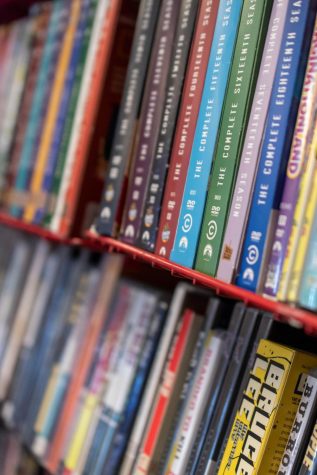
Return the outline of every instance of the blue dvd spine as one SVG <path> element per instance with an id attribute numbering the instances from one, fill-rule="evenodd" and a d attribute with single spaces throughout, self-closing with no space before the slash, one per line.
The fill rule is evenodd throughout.
<path id="1" fill-rule="evenodd" d="M 133 305 L 133 311 L 127 315 L 127 320 L 126 335 L 122 334 L 122 339 L 118 346 L 119 354 L 118 361 L 113 373 L 101 404 L 102 406 L 101 412 L 91 449 L 89 453 L 84 472 L 93 475 L 101 475 L 104 473 L 103 468 L 110 454 L 112 444 L 114 440 L 115 434 L 123 419 L 131 389 L 133 386 L 146 340 L 150 327 L 150 320 L 153 314 L 155 301 L 150 295 L 140 291 Z M 102 434 L 102 441 L 100 446 L 100 434 Z M 96 448 L 98 445 L 97 455 L 96 459 Z M 132 327 L 132 322 L 136 325 Z"/>
<path id="2" fill-rule="evenodd" d="M 268 114 L 265 134 L 263 140 L 259 165 L 244 243 L 236 283 L 240 286 L 249 290 L 261 292 L 269 253 L 271 240 L 275 225 L 279 205 L 283 190 L 286 172 L 286 167 L 292 139 L 308 55 L 316 13 L 317 4 L 316 0 L 304 2 L 299 2 L 292 0 L 289 4 L 277 69 L 274 81 Z"/>
<path id="3" fill-rule="evenodd" d="M 214 36 L 210 54 L 204 87 L 195 133 L 190 159 L 175 239 L 170 258 L 173 261 L 188 267 L 193 267 L 200 231 L 207 191 L 209 177 L 211 169 L 213 156 L 216 144 L 223 103 L 227 86 L 240 18 L 242 4 L 242 0 L 234 2 L 227 0 L 221 0 L 219 7 Z M 183 247 L 184 236 L 189 244 Z"/>
<path id="4" fill-rule="evenodd" d="M 34 379 L 35 373 L 29 373 L 28 369 L 35 371 L 34 367 L 30 368 L 29 363 L 34 353 L 36 353 L 38 339 L 44 326 L 45 316 L 51 293 L 56 282 L 56 276 L 60 266 L 59 262 L 62 256 L 65 258 L 65 248 L 61 247 L 59 252 L 52 252 L 48 258 L 42 274 L 41 283 L 38 290 L 38 294 L 42 298 L 38 298 L 34 305 L 28 327 L 23 340 L 18 361 L 16 365 L 14 376 L 11 382 L 9 392 L 2 408 L 2 415 L 9 426 L 15 426 L 15 415 L 16 401 L 24 391 L 28 384 L 28 379 Z"/>
<path id="5" fill-rule="evenodd" d="M 67 319 L 70 313 L 73 298 L 83 269 L 84 255 L 75 262 L 70 259 L 65 259 L 65 265 L 60 271 L 60 282 L 53 294 L 44 329 L 40 339 L 36 353 L 31 358 L 29 371 L 36 367 L 35 378 L 28 382 L 28 386 L 25 389 L 29 395 L 29 400 L 21 399 L 19 404 L 17 404 L 17 421 L 23 420 L 22 438 L 30 447 L 36 434 L 34 430 L 34 426 L 36 419 L 50 376 L 52 369 L 56 363 L 57 357 L 63 346 L 68 335 L 67 327 Z"/>
<path id="6" fill-rule="evenodd" d="M 151 325 L 139 364 L 135 379 L 131 389 L 124 415 L 114 437 L 107 463 L 107 475 L 114 475 L 117 473 L 126 448 L 129 436 L 141 398 L 143 390 L 156 350 L 163 325 L 168 305 L 164 299 L 159 305 L 158 310 L 154 316 Z"/>

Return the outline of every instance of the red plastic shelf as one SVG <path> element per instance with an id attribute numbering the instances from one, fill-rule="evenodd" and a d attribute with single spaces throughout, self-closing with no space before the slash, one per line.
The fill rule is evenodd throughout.
<path id="1" fill-rule="evenodd" d="M 199 272 L 182 266 L 172 262 L 164 258 L 109 237 L 102 237 L 92 232 L 88 232 L 84 238 L 73 238 L 66 240 L 61 238 L 56 234 L 50 232 L 38 226 L 31 225 L 18 220 L 4 214 L 0 212 L 0 223 L 14 228 L 49 240 L 55 242 L 86 247 L 96 251 L 120 252 L 133 258 L 149 264 L 157 268 L 169 271 L 172 275 L 189 280 L 194 283 L 210 288 L 220 295 L 230 297 L 242 301 L 247 304 L 265 311 L 271 312 L 275 318 L 303 328 L 309 334 L 317 334 L 317 315 L 305 310 L 282 303 L 267 299 L 259 295 L 231 284 L 226 283 Z"/>
<path id="2" fill-rule="evenodd" d="M 166 259 L 109 237 L 101 237 L 90 232 L 86 234 L 90 241 L 94 241 L 96 249 L 121 252 L 131 257 L 148 263 L 155 267 L 169 271 L 173 275 L 192 281 L 194 284 L 198 284 L 209 288 L 213 290 L 219 295 L 233 298 L 244 302 L 249 305 L 272 313 L 276 319 L 287 322 L 290 324 L 301 327 L 309 334 L 317 334 L 317 315 L 305 310 L 265 298 L 259 295 L 234 285 L 226 283 L 194 270 L 181 266 Z"/>
<path id="3" fill-rule="evenodd" d="M 89 247 L 89 242 L 84 239 L 75 237 L 67 239 L 61 238 L 59 235 L 39 226 L 27 223 L 3 213 L 0 212 L 0 223 L 9 227 L 28 233 L 28 234 L 37 236 L 52 242 L 55 242 L 61 244 L 74 245 L 81 246 L 85 246 Z M 93 245 L 93 243 L 90 244 Z"/>

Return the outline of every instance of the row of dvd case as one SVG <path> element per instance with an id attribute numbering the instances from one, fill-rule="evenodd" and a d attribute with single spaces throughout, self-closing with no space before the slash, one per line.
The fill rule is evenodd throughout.
<path id="1" fill-rule="evenodd" d="M 305 335 L 300 330 L 277 321 L 271 315 L 232 300 L 218 297 L 210 291 L 181 282 L 158 280 L 158 271 L 144 270 L 118 255 L 92 253 L 88 250 L 54 244 L 2 227 L 0 253 L 0 383 L 1 417 L 4 425 L 41 465 L 53 473 L 95 475 L 249 473 L 298 473 L 311 457 L 311 470 L 302 473 L 315 473 L 315 433 L 317 384 L 315 370 L 317 363 L 315 338 Z"/>
<path id="2" fill-rule="evenodd" d="M 91 224 L 100 235 L 110 235 L 181 264 L 275 299 L 297 304 L 313 310 L 317 309 L 316 274 L 317 185 L 316 158 L 316 37 L 316 0 L 299 3 L 294 0 L 202 0 L 133 0 L 60 0 L 34 5 L 28 18 L 1 27 L 0 65 L 3 71 L 0 90 L 0 180 L 3 210 L 24 221 L 46 227 L 63 237 L 82 234 Z"/>

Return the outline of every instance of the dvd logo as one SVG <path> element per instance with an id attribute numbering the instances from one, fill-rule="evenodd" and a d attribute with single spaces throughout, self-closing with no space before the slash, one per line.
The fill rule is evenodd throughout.
<path id="1" fill-rule="evenodd" d="M 109 219 L 111 216 L 111 209 L 108 207 L 104 207 L 101 212 L 101 217 L 104 219 Z"/>
<path id="2" fill-rule="evenodd" d="M 166 249 L 165 247 L 161 247 L 159 251 L 159 255 L 165 257 L 166 255 Z"/>
<path id="3" fill-rule="evenodd" d="M 208 244 L 204 247 L 203 254 L 203 259 L 206 261 L 210 261 L 210 260 L 212 256 L 213 250 L 211 245 L 209 244 Z"/>
<path id="4" fill-rule="evenodd" d="M 192 218 L 192 217 L 188 212 L 184 217 L 184 221 L 182 227 L 182 231 L 185 233 L 189 232 L 191 228 L 193 223 Z"/>
<path id="5" fill-rule="evenodd" d="M 154 218 L 153 211 L 152 207 L 149 207 L 146 212 L 144 219 L 144 223 L 145 227 L 151 227 L 153 224 Z"/>
<path id="6" fill-rule="evenodd" d="M 250 265 L 254 265 L 258 260 L 259 256 L 259 252 L 257 246 L 253 245 L 250 245 L 248 248 L 248 255 L 246 259 L 247 263 Z"/>
<path id="7" fill-rule="evenodd" d="M 129 237 L 134 238 L 135 234 L 134 230 L 134 226 L 132 225 L 128 225 L 126 228 L 124 233 L 125 237 Z"/>
<path id="8" fill-rule="evenodd" d="M 114 189 L 112 185 L 109 185 L 106 190 L 104 196 L 106 201 L 109 202 L 113 200 L 114 196 Z"/>
<path id="9" fill-rule="evenodd" d="M 136 219 L 137 215 L 137 208 L 135 203 L 132 203 L 128 211 L 128 218 L 130 221 L 134 221 Z"/>
<path id="10" fill-rule="evenodd" d="M 168 241 L 170 237 L 170 230 L 168 226 L 169 225 L 165 225 L 163 229 L 161 237 L 163 242 L 164 243 L 168 242 Z"/>
<path id="11" fill-rule="evenodd" d="M 179 248 L 182 249 L 187 249 L 188 247 L 188 241 L 186 237 L 182 237 L 180 240 L 179 244 Z"/>
<path id="12" fill-rule="evenodd" d="M 280 241 L 275 241 L 272 247 L 272 248 L 275 253 L 279 253 L 282 252 L 282 243 L 281 245 Z"/>
<path id="13" fill-rule="evenodd" d="M 248 280 L 252 282 L 254 281 L 254 273 L 253 269 L 249 268 L 248 268 L 244 271 L 243 275 L 243 279 Z"/>
<path id="14" fill-rule="evenodd" d="M 147 243 L 148 243 L 148 242 L 150 239 L 150 235 L 149 231 L 144 231 L 144 233 L 142 235 L 142 242 Z"/>
<path id="15" fill-rule="evenodd" d="M 210 220 L 208 224 L 208 230 L 206 236 L 209 241 L 214 239 L 217 233 L 217 224 L 214 220 Z"/>

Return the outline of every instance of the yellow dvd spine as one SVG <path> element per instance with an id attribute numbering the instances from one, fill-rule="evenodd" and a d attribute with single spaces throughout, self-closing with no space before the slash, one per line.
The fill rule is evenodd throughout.
<path id="1" fill-rule="evenodd" d="M 317 124 L 315 127 L 312 142 L 307 152 L 309 155 L 305 170 L 301 179 L 298 198 L 295 209 L 291 232 L 287 248 L 287 252 L 284 261 L 277 297 L 278 301 L 284 301 L 288 299 L 291 279 L 297 252 L 304 223 L 305 217 L 305 210 L 310 199 L 314 174 L 317 164 L 316 160 L 317 140 Z"/>
<path id="2" fill-rule="evenodd" d="M 57 385 L 58 380 L 60 373 L 60 368 L 58 364 L 53 368 L 51 376 L 47 385 L 46 389 L 36 420 L 34 427 L 34 431 L 37 433 L 42 433 L 44 425 L 49 413 L 51 407 L 52 399 L 54 396 Z"/>
<path id="3" fill-rule="evenodd" d="M 219 470 L 220 474 L 254 473 L 262 457 L 273 420 L 275 411 L 281 398 L 294 354 L 293 351 L 262 339 L 259 344 L 256 356 L 243 397 L 241 405 L 236 415 Z"/>
<path id="4" fill-rule="evenodd" d="M 76 469 L 81 452 L 85 443 L 86 438 L 93 415 L 93 413 L 97 406 L 99 399 L 96 394 L 91 393 L 86 396 L 85 401 L 76 426 L 64 463 L 66 469 L 72 471 Z"/>
<path id="5" fill-rule="evenodd" d="M 58 112 L 70 58 L 74 39 L 80 13 L 81 0 L 74 0 L 71 4 L 70 17 L 63 41 L 62 48 L 60 53 L 51 94 L 43 128 L 43 132 L 40 143 L 30 186 L 30 198 L 28 204 L 25 209 L 23 219 L 28 222 L 32 222 L 37 208 L 37 204 L 41 201 L 41 187 L 43 176 L 45 172 L 46 165 Z"/>
<path id="6" fill-rule="evenodd" d="M 279 472 L 279 468 L 288 440 L 301 398 L 307 376 L 310 370 L 316 366 L 317 362 L 316 356 L 296 351 L 292 363 L 283 392 L 280 402 L 275 411 L 274 418 L 267 441 L 265 448 L 262 454 L 262 458 L 255 473 L 262 475 L 274 475 Z"/>
<path id="7" fill-rule="evenodd" d="M 258 349 L 241 405 L 236 415 L 218 473 L 229 474 L 268 475 L 277 473 L 292 426 L 304 386 L 306 375 L 317 363 L 317 357 L 294 350 L 266 340 L 261 340 Z"/>
<path id="8" fill-rule="evenodd" d="M 317 162 L 315 157 L 315 168 L 312 174 L 313 176 L 311 192 L 309 196 L 307 204 L 304 210 L 304 218 L 297 246 L 296 247 L 296 252 L 293 267 L 291 271 L 289 287 L 287 297 L 287 301 L 295 303 L 298 301 L 299 292 L 304 264 L 313 222 L 314 216 L 316 210 L 317 196 Z M 316 148 L 314 148 L 314 154 L 316 158 Z"/>

